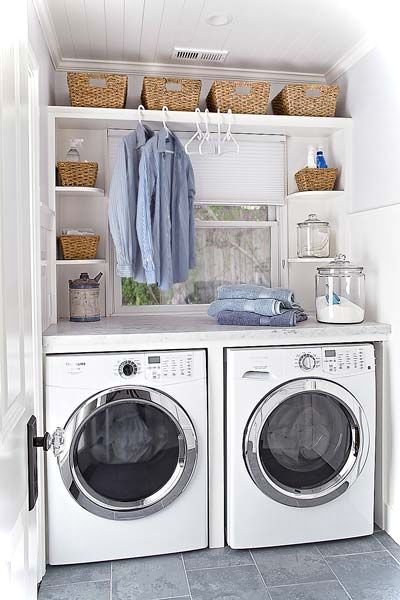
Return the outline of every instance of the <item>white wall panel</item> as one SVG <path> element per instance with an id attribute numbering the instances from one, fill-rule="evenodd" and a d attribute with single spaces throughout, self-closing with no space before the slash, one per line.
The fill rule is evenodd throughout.
<path id="1" fill-rule="evenodd" d="M 90 59 L 95 59 L 99 57 L 104 60 L 107 59 L 107 47 L 106 24 L 104 8 L 104 3 L 97 0 L 84 0 L 87 23 L 88 38 L 91 51 Z"/>
<path id="2" fill-rule="evenodd" d="M 74 2 L 66 2 L 67 20 L 71 34 L 73 45 L 76 55 L 82 58 L 90 59 L 92 56 L 90 45 L 89 28 L 89 19 L 87 18 L 84 0 L 74 0 Z M 66 27 L 66 22 L 63 26 Z"/>
<path id="3" fill-rule="evenodd" d="M 145 0 L 125 0 L 125 8 L 124 31 L 123 40 L 124 38 L 123 60 L 132 61 L 139 61 L 139 55 L 142 32 L 143 18 Z"/>
<path id="4" fill-rule="evenodd" d="M 124 35 L 125 31 L 124 27 L 125 17 L 125 0 L 105 0 L 104 5 L 105 9 L 106 25 L 107 53 L 107 58 L 110 60 L 117 60 L 122 58 L 124 45 Z"/>

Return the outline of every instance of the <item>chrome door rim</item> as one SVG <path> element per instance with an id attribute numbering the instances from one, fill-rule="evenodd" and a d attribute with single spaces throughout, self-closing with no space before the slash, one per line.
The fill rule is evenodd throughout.
<path id="1" fill-rule="evenodd" d="M 166 507 L 182 493 L 188 484 L 193 474 L 197 462 L 198 446 L 196 433 L 193 425 L 189 417 L 182 407 L 171 397 L 165 393 L 148 387 L 131 385 L 109 388 L 97 393 L 86 400 L 75 410 L 68 420 L 64 428 L 65 435 L 63 447 L 57 458 L 61 476 L 65 486 L 77 503 L 87 510 L 97 515 L 114 520 L 128 520 L 140 518 L 153 514 Z M 89 491 L 76 467 L 75 452 L 75 445 L 80 433 L 87 422 L 96 414 L 113 403 L 106 401 L 110 394 L 127 390 L 144 391 L 151 399 L 129 397 L 116 399 L 115 404 L 122 404 L 127 401 L 153 406 L 167 415 L 174 423 L 179 433 L 179 454 L 176 467 L 170 479 L 158 490 L 146 498 L 129 502 L 123 502 L 115 501 L 97 494 L 94 490 Z"/>
<path id="2" fill-rule="evenodd" d="M 328 502 L 343 493 L 359 476 L 365 464 L 369 448 L 369 430 L 364 411 L 355 397 L 345 388 L 334 382 L 317 378 L 306 378 L 293 380 L 280 386 L 265 396 L 256 408 L 247 424 L 243 440 L 243 453 L 247 469 L 254 482 L 263 493 L 284 504 L 299 507 L 314 506 Z M 351 450 L 347 459 L 340 472 L 325 484 L 305 491 L 291 489 L 274 481 L 263 466 L 259 453 L 259 445 L 261 433 L 268 418 L 277 407 L 295 395 L 306 391 L 321 392 L 329 395 L 345 408 L 354 421 L 351 426 L 352 442 Z M 357 416 L 352 407 L 358 412 Z"/>

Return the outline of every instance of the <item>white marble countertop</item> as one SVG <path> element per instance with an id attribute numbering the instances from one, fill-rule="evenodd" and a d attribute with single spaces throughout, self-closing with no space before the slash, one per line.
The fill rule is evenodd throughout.
<path id="1" fill-rule="evenodd" d="M 43 339 L 44 351 L 48 354 L 55 353 L 112 351 L 204 347 L 215 343 L 225 346 L 266 346 L 312 344 L 322 344 L 377 341 L 385 341 L 392 330 L 390 325 L 372 322 L 350 325 L 337 325 L 318 323 L 313 316 L 296 327 L 286 328 L 221 326 L 212 318 L 206 315 L 158 314 L 157 315 L 123 316 L 108 317 L 94 323 L 72 323 L 67 320 L 63 320 L 45 330 Z"/>

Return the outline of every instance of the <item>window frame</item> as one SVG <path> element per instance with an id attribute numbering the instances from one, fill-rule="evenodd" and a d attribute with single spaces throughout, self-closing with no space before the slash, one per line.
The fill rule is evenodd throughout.
<path id="1" fill-rule="evenodd" d="M 135 306 L 122 304 L 122 292 L 121 279 L 116 272 L 116 260 L 115 251 L 111 243 L 112 287 L 113 311 L 112 316 L 161 314 L 174 314 L 179 313 L 200 315 L 207 313 L 208 304 L 153 305 L 145 305 Z M 269 228 L 271 233 L 271 287 L 280 286 L 279 251 L 279 220 L 278 220 L 270 221 L 204 221 L 196 219 L 195 224 L 195 228 L 210 229 L 216 228 L 225 229 L 233 228 L 238 229 L 264 229 Z M 221 205 L 227 206 L 231 203 L 222 203 L 211 202 L 207 204 L 214 206 Z M 258 206 L 274 206 L 268 204 L 254 203 Z M 196 206 L 204 206 L 205 202 L 198 202 Z M 237 202 L 233 206 L 238 206 Z M 277 206 L 277 211 L 281 208 Z M 250 203 L 242 203 L 245 205 Z"/>

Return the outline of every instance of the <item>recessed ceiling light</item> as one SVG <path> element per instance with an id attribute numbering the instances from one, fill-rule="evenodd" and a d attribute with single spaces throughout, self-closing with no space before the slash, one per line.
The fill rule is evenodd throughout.
<path id="1" fill-rule="evenodd" d="M 206 17 L 206 21 L 209 25 L 216 26 L 223 26 L 227 25 L 232 22 L 232 16 L 228 14 L 222 13 L 215 13 Z"/>

